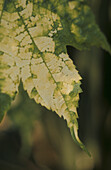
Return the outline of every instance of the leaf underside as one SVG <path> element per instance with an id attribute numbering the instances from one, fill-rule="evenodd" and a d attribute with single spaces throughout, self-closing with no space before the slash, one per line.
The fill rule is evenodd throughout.
<path id="1" fill-rule="evenodd" d="M 67 53 L 66 46 L 69 45 L 73 46 L 79 50 L 87 49 L 94 45 L 99 46 L 111 53 L 110 47 L 104 35 L 100 31 L 98 27 L 95 22 L 94 17 L 90 9 L 84 0 L 77 0 L 73 1 L 63 0 L 50 0 L 46 1 L 42 0 L 0 0 L 0 64 L 0 93 L 5 94 L 9 97 L 7 101 L 8 105 L 18 92 L 18 87 L 21 79 L 22 80 L 24 88 L 27 92 L 30 98 L 32 98 L 37 102 L 49 109 L 56 112 L 60 117 L 62 116 L 67 122 L 68 127 L 70 128 L 71 134 L 78 145 L 90 155 L 89 153 L 78 137 L 78 133 L 77 110 L 79 98 L 79 93 L 82 91 L 80 87 L 81 81 L 80 83 L 81 78 L 72 61 L 69 57 Z M 4 107 L 0 98 L 0 108 Z M 3 115 L 5 109 L 1 109 L 1 115 Z"/>

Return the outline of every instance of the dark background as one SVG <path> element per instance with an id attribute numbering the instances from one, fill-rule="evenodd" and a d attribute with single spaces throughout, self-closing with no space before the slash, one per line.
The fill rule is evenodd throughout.
<path id="1" fill-rule="evenodd" d="M 78 111 L 79 117 L 78 121 L 79 123 L 79 134 L 80 138 L 87 147 L 90 152 L 91 152 L 92 156 L 90 159 L 74 142 L 67 127 L 66 122 L 58 117 L 54 112 L 49 111 L 43 107 L 35 103 L 34 100 L 29 99 L 27 93 L 23 90 L 22 83 L 19 88 L 20 89 L 20 93 L 12 104 L 11 108 L 8 112 L 0 126 L 0 170 L 49 170 L 47 169 L 56 170 L 111 170 L 111 57 L 108 53 L 101 49 L 93 47 L 88 51 L 82 51 L 80 52 L 73 48 L 68 46 L 67 48 L 69 55 L 74 62 L 77 67 L 82 78 L 82 85 L 83 93 L 80 94 L 80 99 Z M 92 0 L 90 4 L 96 18 L 96 20 L 104 34 L 105 34 L 107 38 L 109 43 L 111 44 L 111 0 Z"/>

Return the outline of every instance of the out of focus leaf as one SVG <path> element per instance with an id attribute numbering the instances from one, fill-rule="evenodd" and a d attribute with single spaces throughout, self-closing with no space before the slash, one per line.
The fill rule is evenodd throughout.
<path id="1" fill-rule="evenodd" d="M 10 107 L 11 103 L 11 99 L 10 96 L 4 93 L 0 93 L 0 122 L 1 122 L 3 118 L 5 113 L 7 112 Z"/>

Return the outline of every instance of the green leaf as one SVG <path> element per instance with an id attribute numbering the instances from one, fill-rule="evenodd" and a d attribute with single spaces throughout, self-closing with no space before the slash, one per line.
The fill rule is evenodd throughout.
<path id="1" fill-rule="evenodd" d="M 70 45 L 80 50 L 87 49 L 93 45 L 100 46 L 111 53 L 110 47 L 105 37 L 98 27 L 95 22 L 94 17 L 89 7 L 87 6 L 86 1 L 80 0 L 71 1 L 67 0 L 51 0 L 47 1 L 41 0 L 1 0 L 0 5 L 0 23 L 1 21 L 0 30 L 0 64 L 1 62 L 0 71 L 0 92 L 9 95 L 11 99 L 14 98 L 15 94 L 18 93 L 18 87 L 21 79 L 22 80 L 24 88 L 27 92 L 29 96 L 42 105 L 49 109 L 56 112 L 60 116 L 67 120 L 67 124 L 76 143 L 89 154 L 85 147 L 81 142 L 78 137 L 77 109 L 78 105 L 79 97 L 79 93 L 81 92 L 80 83 L 81 78 L 72 61 L 67 54 L 66 45 Z"/>
<path id="2" fill-rule="evenodd" d="M 11 99 L 9 95 L 2 93 L 0 93 L 0 122 L 1 122 L 4 116 L 4 115 L 8 110 L 11 104 Z"/>

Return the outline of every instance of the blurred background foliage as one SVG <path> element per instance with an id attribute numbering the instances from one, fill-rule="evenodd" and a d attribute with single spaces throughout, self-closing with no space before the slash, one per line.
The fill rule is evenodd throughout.
<path id="1" fill-rule="evenodd" d="M 75 144 L 71 136 L 65 120 L 61 119 L 53 112 L 49 111 L 40 105 L 37 105 L 33 100 L 29 99 L 28 95 L 23 89 L 22 83 L 20 84 L 19 89 L 20 93 L 12 104 L 11 108 L 6 115 L 0 127 L 0 170 L 69 170 L 111 170 L 111 101 L 111 56 L 106 52 L 102 50 L 95 47 L 92 48 L 88 51 L 78 51 L 72 47 L 68 46 L 67 50 L 70 57 L 74 62 L 78 69 L 80 74 L 83 78 L 81 88 L 82 86 L 83 92 L 80 96 L 80 99 L 78 111 L 79 117 L 79 134 L 80 138 L 85 144 L 92 155 L 91 159 Z M 111 45 L 111 0 L 93 0 L 89 2 L 89 3 L 95 15 L 97 22 L 102 30 L 106 36 Z"/>

